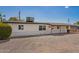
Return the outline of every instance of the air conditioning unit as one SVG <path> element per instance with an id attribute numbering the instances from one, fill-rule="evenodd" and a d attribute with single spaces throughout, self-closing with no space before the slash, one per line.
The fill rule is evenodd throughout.
<path id="1" fill-rule="evenodd" d="M 26 22 L 34 22 L 34 17 L 26 17 Z"/>

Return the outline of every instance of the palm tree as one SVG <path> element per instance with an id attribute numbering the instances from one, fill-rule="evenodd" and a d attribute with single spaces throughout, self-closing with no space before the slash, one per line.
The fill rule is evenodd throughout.
<path id="1" fill-rule="evenodd" d="M 0 12 L 0 20 L 1 22 L 5 20 L 6 15 L 4 14 L 3 16 Z"/>
<path id="2" fill-rule="evenodd" d="M 5 21 L 6 19 L 6 15 L 4 13 L 2 20 Z"/>
<path id="3" fill-rule="evenodd" d="M 0 20 L 2 23 L 2 14 L 0 12 Z"/>

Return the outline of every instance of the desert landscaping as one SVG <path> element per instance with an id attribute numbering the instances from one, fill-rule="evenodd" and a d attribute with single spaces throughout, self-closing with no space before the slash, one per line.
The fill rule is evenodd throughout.
<path id="1" fill-rule="evenodd" d="M 12 52 L 15 53 L 13 52 L 18 53 L 16 52 L 21 53 L 23 53 L 21 52 L 26 53 L 50 53 L 48 52 L 52 53 L 56 53 L 54 52 L 59 53 L 66 53 L 79 52 L 79 34 L 62 34 L 58 35 L 51 35 L 37 36 L 32 37 L 18 38 L 13 38 L 10 40 L 9 41 L 0 43 L 0 52 L 10 52 L 8 53 Z"/>

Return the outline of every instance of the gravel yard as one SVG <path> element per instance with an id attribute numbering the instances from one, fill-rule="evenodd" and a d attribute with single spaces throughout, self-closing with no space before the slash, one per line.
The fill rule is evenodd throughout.
<path id="1" fill-rule="evenodd" d="M 28 53 L 44 53 L 42 52 L 47 53 L 49 52 L 50 53 L 54 52 L 59 53 L 68 53 L 79 52 L 79 34 L 66 34 L 64 35 L 51 35 L 41 36 L 31 37 L 21 38 L 17 38 L 11 39 L 11 40 L 6 42 L 0 43 L 0 52 L 8 52 L 12 53 L 10 52 L 15 53 L 21 53 L 19 52 Z"/>

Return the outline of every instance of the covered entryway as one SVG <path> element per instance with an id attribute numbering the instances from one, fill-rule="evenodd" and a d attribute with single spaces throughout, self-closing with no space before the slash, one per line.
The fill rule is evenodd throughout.
<path id="1" fill-rule="evenodd" d="M 70 33 L 70 26 L 67 26 L 66 29 L 67 29 L 67 33 Z"/>
<path id="2" fill-rule="evenodd" d="M 61 31 L 60 26 L 52 26 L 51 28 L 51 32 L 52 34 L 57 33 L 61 33 Z"/>
<path id="3" fill-rule="evenodd" d="M 70 30 L 67 29 L 67 33 L 70 33 Z"/>
<path id="4" fill-rule="evenodd" d="M 51 32 L 52 34 L 57 33 L 67 33 L 68 32 L 69 33 L 71 31 L 67 30 L 66 26 L 60 25 L 55 25 L 54 27 L 54 24 L 51 28 Z"/>

